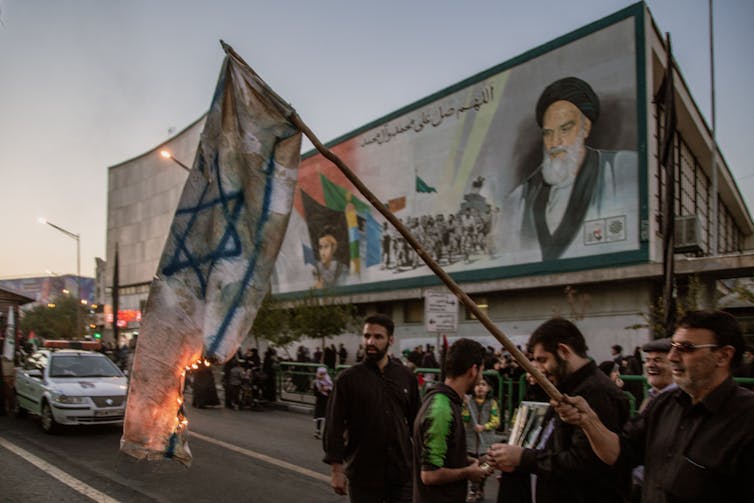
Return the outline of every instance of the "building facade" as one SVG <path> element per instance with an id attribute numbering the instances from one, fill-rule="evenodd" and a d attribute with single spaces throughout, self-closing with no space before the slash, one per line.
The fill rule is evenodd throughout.
<path id="1" fill-rule="evenodd" d="M 651 337 L 646 320 L 662 291 L 663 245 L 662 228 L 666 178 L 659 160 L 667 104 L 654 99 L 667 73 L 665 43 L 646 6 L 641 2 L 434 94 L 333 141 L 329 145 L 404 224 L 504 333 L 520 344 L 544 320 L 557 314 L 574 320 L 587 337 L 591 352 L 598 359 L 606 359 L 613 343 L 632 349 Z M 396 319 L 399 350 L 435 341 L 439 334 L 428 331 L 423 302 L 427 292 L 447 291 L 404 240 L 329 161 L 312 151 L 302 161 L 290 224 L 272 279 L 272 293 L 292 303 L 312 291 L 357 305 L 362 313 L 383 312 Z M 726 279 L 750 276 L 754 268 L 754 224 L 723 156 L 714 152 L 712 135 L 676 66 L 674 104 L 677 116 L 670 159 L 675 169 L 676 263 L 678 294 L 691 290 L 699 305 L 711 306 L 726 292 Z M 158 153 L 166 148 L 178 159 L 193 160 L 204 118 L 199 119 L 171 140 L 138 157 L 109 168 L 107 254 L 107 284 L 112 287 L 114 257 L 118 247 L 120 309 L 142 310 L 187 172 Z M 586 149 L 578 173 L 591 173 L 561 186 L 551 181 L 558 166 L 547 162 L 549 148 L 569 134 Z M 449 340 L 470 336 L 497 347 L 495 339 L 461 305 L 456 329 L 445 333 Z M 573 130 L 553 121 L 557 103 L 565 101 L 578 108 Z M 358 338 L 342 338 L 354 353 Z M 336 266 L 343 274 L 324 273 Z"/>

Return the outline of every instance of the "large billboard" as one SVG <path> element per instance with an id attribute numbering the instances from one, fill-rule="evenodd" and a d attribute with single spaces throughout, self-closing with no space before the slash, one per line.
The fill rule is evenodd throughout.
<path id="1" fill-rule="evenodd" d="M 636 153 L 646 151 L 640 143 L 644 129 L 639 110 L 642 83 L 641 10 L 636 7 L 585 28 L 412 105 L 344 137 L 330 147 L 421 242 L 430 255 L 459 280 L 479 280 L 639 261 L 644 254 L 640 238 L 641 174 L 645 161 Z M 312 289 L 333 289 L 342 293 L 371 291 L 433 284 L 438 280 L 405 241 L 329 161 L 317 153 L 302 160 L 290 223 L 273 279 L 274 294 L 294 294 Z"/>

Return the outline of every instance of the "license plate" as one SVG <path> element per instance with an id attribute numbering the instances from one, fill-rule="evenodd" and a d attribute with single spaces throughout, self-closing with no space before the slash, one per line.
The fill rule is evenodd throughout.
<path id="1" fill-rule="evenodd" d="M 104 417 L 119 416 L 123 415 L 123 411 L 121 410 L 96 410 L 98 411 L 94 411 L 94 416 L 97 417 Z"/>

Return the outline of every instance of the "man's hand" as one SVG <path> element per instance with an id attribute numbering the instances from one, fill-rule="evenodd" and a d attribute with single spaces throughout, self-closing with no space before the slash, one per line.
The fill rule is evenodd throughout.
<path id="1" fill-rule="evenodd" d="M 347 479 L 343 470 L 342 464 L 338 463 L 333 463 L 332 465 L 331 486 L 336 494 L 343 495 L 347 495 Z"/>
<path id="2" fill-rule="evenodd" d="M 564 395 L 561 401 L 550 400 L 551 405 L 562 421 L 569 424 L 581 427 L 585 425 L 588 420 L 596 418 L 596 414 L 591 408 L 584 398 L 580 396 L 572 396 Z"/>
<path id="3" fill-rule="evenodd" d="M 469 480 L 475 483 L 479 483 L 490 474 L 482 468 L 478 460 L 474 460 L 467 468 L 466 477 Z"/>
<path id="4" fill-rule="evenodd" d="M 550 400 L 551 405 L 562 421 L 580 427 L 584 432 L 595 454 L 606 464 L 611 466 L 615 464 L 620 454 L 620 440 L 618 434 L 608 429 L 601 421 L 597 415 L 584 398 L 577 396 L 572 397 L 564 394 L 561 401 Z"/>
<path id="5" fill-rule="evenodd" d="M 474 430 L 478 433 L 484 432 L 485 430 L 485 426 L 483 425 L 475 425 L 474 428 Z"/>
<path id="6" fill-rule="evenodd" d="M 488 449 L 487 454 L 496 467 L 503 471 L 511 471 L 511 469 L 520 465 L 523 448 L 518 446 L 498 443 L 494 444 Z"/>

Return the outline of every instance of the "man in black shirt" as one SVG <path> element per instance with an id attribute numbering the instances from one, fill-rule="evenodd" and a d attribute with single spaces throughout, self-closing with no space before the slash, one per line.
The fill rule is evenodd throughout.
<path id="1" fill-rule="evenodd" d="M 531 447 L 502 444 L 493 444 L 488 453 L 498 467 L 508 473 L 515 467 L 515 473 L 502 477 L 497 501 L 514 502 L 594 502 L 621 502 L 627 499 L 630 487 L 630 474 L 628 469 L 621 470 L 608 466 L 594 454 L 585 435 L 580 428 L 564 423 L 549 409 L 545 417 L 542 429 Z M 629 404 L 626 396 L 587 356 L 585 338 L 574 324 L 562 318 L 552 318 L 538 327 L 530 337 L 528 346 L 534 357 L 534 364 L 564 393 L 583 395 L 604 423 L 614 431 L 618 431 L 629 417 Z"/>
<path id="2" fill-rule="evenodd" d="M 597 455 L 608 464 L 645 465 L 642 500 L 653 503 L 680 502 L 754 502 L 754 393 L 736 385 L 731 376 L 731 371 L 740 361 L 744 345 L 741 328 L 730 314 L 719 311 L 696 311 L 688 314 L 680 321 L 673 337 L 668 355 L 674 379 L 680 389 L 665 393 L 655 398 L 644 413 L 632 419 L 619 435 L 606 430 L 589 406 L 581 397 L 566 397 L 562 403 L 553 404 L 561 418 L 583 429 Z"/>
<path id="3" fill-rule="evenodd" d="M 363 328 L 363 342 L 365 349 L 365 359 L 341 373 L 336 380 L 328 404 L 323 442 L 325 453 L 324 461 L 331 465 L 332 474 L 331 485 L 337 494 L 349 494 L 352 503 L 410 503 L 412 496 L 411 463 L 411 428 L 420 405 L 417 381 L 410 370 L 387 355 L 393 340 L 394 324 L 389 317 L 377 314 L 366 318 Z"/>

